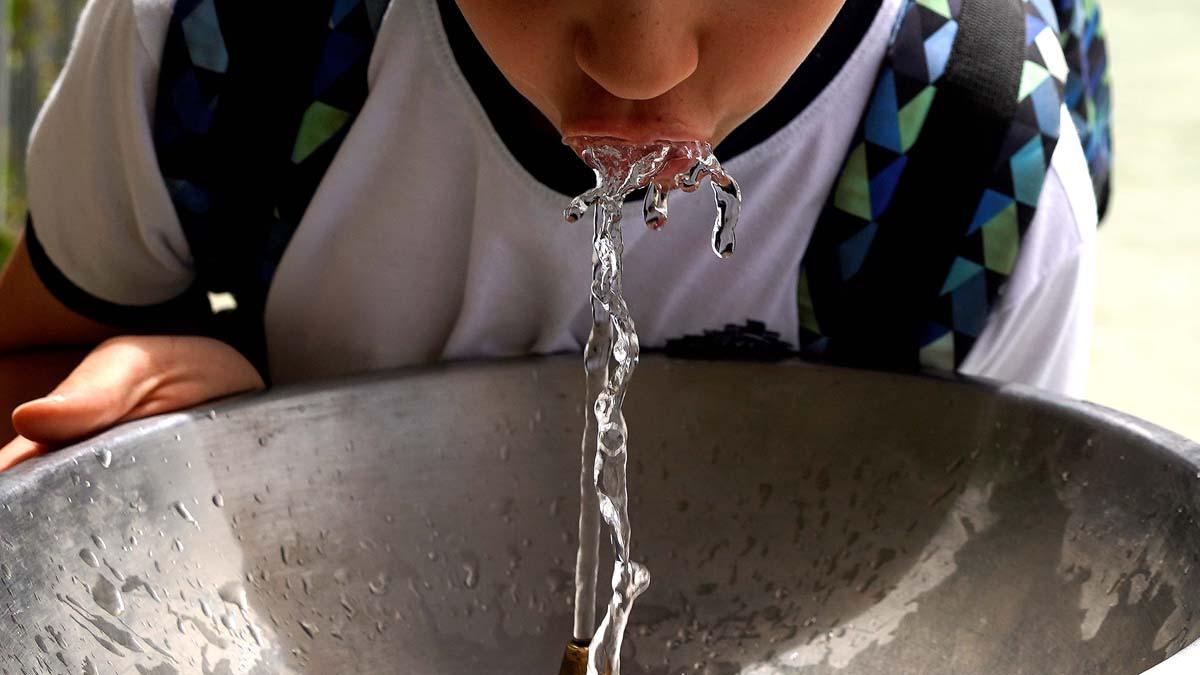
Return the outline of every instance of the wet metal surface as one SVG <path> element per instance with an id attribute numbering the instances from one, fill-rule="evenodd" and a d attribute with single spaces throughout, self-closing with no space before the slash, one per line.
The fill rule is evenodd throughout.
<path id="1" fill-rule="evenodd" d="M 694 363 L 650 357 L 640 367 L 626 408 L 631 432 L 630 485 L 639 552 L 657 574 L 633 615 L 624 666 L 633 675 L 877 674 L 1141 674 L 1200 637 L 1200 534 L 1200 447 L 1141 422 L 1087 405 L 1058 403 L 1023 390 L 804 366 Z M 521 674 L 558 672 L 571 630 L 582 376 L 577 358 L 565 358 L 409 372 L 277 392 L 136 424 L 0 476 L 0 673 L 295 673 Z M 1194 648 L 1167 662 L 1155 675 L 1200 672 Z"/>

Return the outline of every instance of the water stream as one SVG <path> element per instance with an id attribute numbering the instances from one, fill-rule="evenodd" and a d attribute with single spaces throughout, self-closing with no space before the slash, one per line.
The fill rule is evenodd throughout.
<path id="1" fill-rule="evenodd" d="M 622 409 L 628 385 L 639 358 L 639 340 L 622 290 L 622 203 L 633 191 L 647 188 L 643 209 L 644 222 L 655 230 L 666 225 L 669 214 L 669 195 L 672 190 L 695 191 L 705 177 L 709 178 L 718 212 L 712 230 L 712 249 L 720 258 L 732 255 L 735 245 L 735 229 L 740 212 L 741 196 L 740 186 L 723 170 L 707 144 L 698 142 L 664 142 L 634 144 L 612 139 L 583 137 L 566 141 L 595 172 L 597 186 L 572 201 L 563 214 L 569 222 L 576 222 L 592 209 L 594 222 L 591 297 L 593 323 L 585 349 L 588 410 L 582 444 L 580 543 L 576 572 L 575 639 L 590 642 L 587 675 L 619 675 L 621 644 L 633 604 L 651 583 L 648 569 L 633 560 L 632 531 L 627 509 L 627 429 Z M 615 556 L 611 598 L 599 628 L 595 627 L 596 591 L 600 526 L 597 513 L 609 526 Z"/>

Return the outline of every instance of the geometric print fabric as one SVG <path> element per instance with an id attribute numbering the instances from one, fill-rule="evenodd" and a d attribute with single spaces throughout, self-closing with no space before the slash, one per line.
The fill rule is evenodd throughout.
<path id="1" fill-rule="evenodd" d="M 847 298 L 864 298 L 862 266 L 878 236 L 880 216 L 886 213 L 908 164 L 908 154 L 919 141 L 957 36 L 962 4 L 960 0 L 910 0 L 902 11 L 865 114 L 801 265 L 797 294 L 802 355 L 813 360 L 827 360 L 839 340 L 870 341 L 870 335 L 843 335 L 846 325 L 860 331 L 872 331 L 872 317 L 858 316 L 846 323 L 842 317 L 872 310 L 847 305 Z M 1071 68 L 1061 49 L 1056 8 L 1049 0 L 1022 1 L 1025 20 L 1025 56 L 1019 81 L 1017 108 L 970 221 L 946 235 L 954 240 L 936 243 L 954 252 L 935 297 L 903 299 L 918 334 L 908 338 L 917 352 L 904 360 L 948 372 L 958 368 L 981 333 L 1018 257 L 1021 241 L 1033 217 L 1059 133 L 1059 114 Z M 905 223 L 915 241 L 924 236 L 920 223 Z M 869 284 L 888 285 L 888 278 L 869 277 Z M 857 294 L 845 291 L 857 283 Z"/>

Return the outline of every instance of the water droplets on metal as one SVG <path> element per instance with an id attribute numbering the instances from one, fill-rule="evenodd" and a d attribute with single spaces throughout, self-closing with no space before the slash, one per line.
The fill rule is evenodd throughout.
<path id="1" fill-rule="evenodd" d="M 374 595 L 384 595 L 389 588 L 390 580 L 387 574 L 382 572 L 368 583 L 368 590 Z"/>
<path id="2" fill-rule="evenodd" d="M 187 507 L 182 501 L 177 501 L 172 504 L 172 507 L 177 514 L 187 522 L 195 527 L 199 530 L 200 526 Z"/>
<path id="3" fill-rule="evenodd" d="M 479 568 L 478 564 L 472 561 L 462 563 L 463 574 L 464 572 L 463 585 L 469 589 L 474 589 L 478 586 L 479 580 Z"/>
<path id="4" fill-rule="evenodd" d="M 92 597 L 97 605 L 113 616 L 118 616 L 125 611 L 125 604 L 121 591 L 105 576 L 99 575 L 92 586 Z"/>

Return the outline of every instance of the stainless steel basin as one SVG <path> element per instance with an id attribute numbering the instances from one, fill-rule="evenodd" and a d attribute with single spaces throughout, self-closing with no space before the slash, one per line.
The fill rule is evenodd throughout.
<path id="1" fill-rule="evenodd" d="M 876 674 L 1132 674 L 1163 664 L 1154 674 L 1200 672 L 1196 649 L 1177 654 L 1200 635 L 1200 532 L 1200 447 L 1140 421 L 1089 405 L 1059 402 L 1026 389 L 785 364 L 699 363 L 647 358 L 637 373 L 628 404 L 635 549 L 654 573 L 652 585 L 635 610 L 625 657 L 626 673 L 659 675 Z M 554 675 L 570 632 L 582 374 L 577 358 L 561 358 L 410 371 L 277 391 L 126 426 L 0 477 L 0 673 L 361 673 Z"/>

